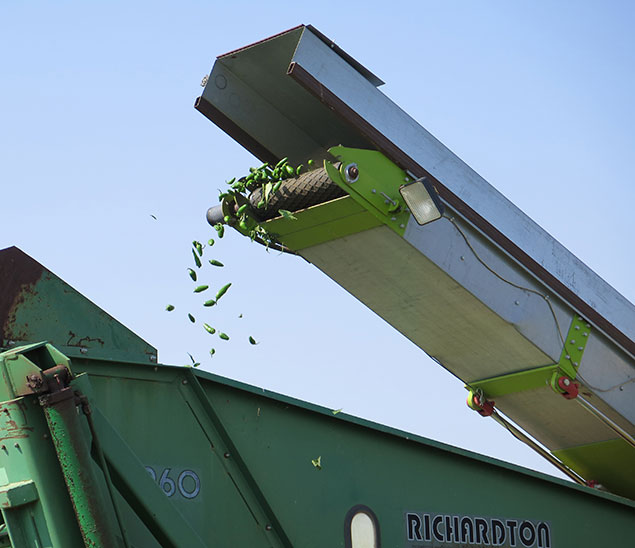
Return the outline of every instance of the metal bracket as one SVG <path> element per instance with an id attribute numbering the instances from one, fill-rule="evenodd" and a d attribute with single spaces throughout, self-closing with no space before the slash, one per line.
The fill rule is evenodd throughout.
<path id="1" fill-rule="evenodd" d="M 563 395 L 568 399 L 572 399 L 577 395 L 576 384 L 572 382 L 576 377 L 578 368 L 591 332 L 591 326 L 585 319 L 576 314 L 573 318 L 566 336 L 560 358 L 557 363 L 498 376 L 471 382 L 465 387 L 472 392 L 480 390 L 486 399 L 494 398 L 505 395 L 534 389 L 549 385 L 558 393 Z"/>
<path id="2" fill-rule="evenodd" d="M 380 152 L 376 151 L 335 146 L 329 149 L 329 153 L 336 157 L 341 164 L 337 167 L 327 161 L 323 162 L 330 178 L 357 202 L 381 221 L 402 237 L 410 216 L 399 190 L 400 185 L 412 181 L 410 176 Z"/>

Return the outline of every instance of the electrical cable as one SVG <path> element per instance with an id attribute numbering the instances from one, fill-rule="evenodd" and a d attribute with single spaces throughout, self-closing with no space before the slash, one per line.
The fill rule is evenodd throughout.
<path id="1" fill-rule="evenodd" d="M 557 316 L 548 296 L 534 289 L 519 285 L 507 279 L 490 267 L 480 256 L 470 242 L 467 236 L 461 228 L 456 222 L 454 218 L 444 215 L 444 217 L 450 221 L 462 237 L 468 247 L 479 262 L 491 273 L 504 282 L 518 289 L 532 293 L 541 297 L 547 304 L 554 319 L 558 334 L 564 346 L 566 346 L 566 344 Z"/>

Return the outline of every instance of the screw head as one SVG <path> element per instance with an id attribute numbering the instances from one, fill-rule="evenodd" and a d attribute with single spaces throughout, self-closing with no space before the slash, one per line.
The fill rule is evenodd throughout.
<path id="1" fill-rule="evenodd" d="M 272 526 L 269 524 L 268 523 L 265 527 L 265 528 L 267 531 L 271 531 L 272 530 Z"/>
<path id="2" fill-rule="evenodd" d="M 88 349 L 84 347 L 81 347 L 80 349 L 80 353 L 85 354 L 88 352 Z"/>
<path id="3" fill-rule="evenodd" d="M 570 380 L 567 378 L 566 377 L 563 381 L 563 383 L 565 386 L 569 386 L 570 384 Z"/>
<path id="4" fill-rule="evenodd" d="M 183 385 L 189 384 L 188 383 L 187 379 L 183 379 L 182 382 Z"/>
<path id="5" fill-rule="evenodd" d="M 224 458 L 228 459 L 231 456 L 229 452 L 225 452 L 224 454 Z"/>

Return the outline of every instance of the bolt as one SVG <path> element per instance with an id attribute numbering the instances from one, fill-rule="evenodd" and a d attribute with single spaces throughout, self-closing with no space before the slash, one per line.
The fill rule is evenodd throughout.
<path id="1" fill-rule="evenodd" d="M 577 349 L 578 351 L 582 351 L 583 349 L 583 347 L 577 347 Z"/>
<path id="2" fill-rule="evenodd" d="M 19 442 L 18 444 L 17 441 L 14 445 L 15 448 L 19 450 L 20 448 Z"/>
<path id="3" fill-rule="evenodd" d="M 371 192 L 374 194 L 376 194 L 377 190 L 376 189 L 372 189 Z"/>
<path id="4" fill-rule="evenodd" d="M 155 355 L 150 355 L 149 360 L 152 362 L 156 362 L 157 358 Z"/>
<path id="5" fill-rule="evenodd" d="M 405 226 L 404 224 L 400 224 L 400 228 L 402 229 L 406 227 Z"/>
<path id="6" fill-rule="evenodd" d="M 391 221 L 396 221 L 396 217 L 391 217 Z"/>
<path id="7" fill-rule="evenodd" d="M 183 379 L 182 382 L 183 385 L 189 384 L 188 383 L 187 379 Z"/>
<path id="8" fill-rule="evenodd" d="M 462 256 L 460 256 L 460 260 L 463 261 L 465 260 L 465 258 L 462 254 Z"/>
<path id="9" fill-rule="evenodd" d="M 407 177 L 405 177 L 404 180 L 405 182 L 409 182 L 411 180 Z"/>
<path id="10" fill-rule="evenodd" d="M 575 329 L 576 330 L 580 330 L 580 327 L 579 326 L 575 326 L 574 330 Z"/>
<path id="11" fill-rule="evenodd" d="M 566 355 L 565 357 L 568 361 L 570 359 L 570 355 Z"/>
<path id="12" fill-rule="evenodd" d="M 590 324 L 587 323 L 586 326 L 588 328 L 590 328 Z"/>
<path id="13" fill-rule="evenodd" d="M 588 333 L 586 332 L 584 332 L 583 335 L 584 337 L 588 337 Z"/>
<path id="14" fill-rule="evenodd" d="M 571 344 L 575 344 L 576 341 L 574 340 L 576 339 L 572 339 L 570 342 Z"/>
<path id="15" fill-rule="evenodd" d="M 9 342 L 8 340 L 8 346 L 12 346 L 15 345 L 15 341 L 10 340 Z"/>
<path id="16" fill-rule="evenodd" d="M 86 349 L 88 348 L 82 347 L 80 349 L 80 353 L 85 354 L 86 354 L 88 350 Z"/>
<path id="17" fill-rule="evenodd" d="M 521 304 L 520 303 L 517 299 L 514 304 L 517 305 Z"/>
<path id="18" fill-rule="evenodd" d="M 575 362 L 574 360 L 573 365 L 577 367 L 578 366 L 578 362 Z"/>
<path id="19" fill-rule="evenodd" d="M 265 527 L 265 528 L 267 531 L 271 531 L 272 530 L 272 526 L 269 524 L 268 523 Z"/>
<path id="20" fill-rule="evenodd" d="M 224 458 L 228 459 L 231 456 L 229 452 L 225 452 L 224 454 Z"/>
<path id="21" fill-rule="evenodd" d="M 563 381 L 563 383 L 565 386 L 569 386 L 570 384 L 570 380 L 567 378 L 566 377 Z"/>

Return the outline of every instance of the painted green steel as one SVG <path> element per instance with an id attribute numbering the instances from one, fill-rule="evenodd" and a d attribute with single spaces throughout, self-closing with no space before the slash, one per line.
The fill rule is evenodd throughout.
<path id="1" fill-rule="evenodd" d="M 78 548 L 84 546 L 77 523 L 43 413 L 35 395 L 0 402 L 0 511 L 13 547 L 33 546 L 58 547 Z M 17 497 L 22 497 L 22 502 Z"/>
<path id="2" fill-rule="evenodd" d="M 187 368 L 117 365 L 95 360 L 73 360 L 75 371 L 87 371 L 93 393 L 91 400 L 143 464 L 152 468 L 157 482 L 171 480 L 176 486 L 169 499 L 208 545 L 333 547 L 344 546 L 344 525 L 347 512 L 358 503 L 370 507 L 379 520 L 383 546 L 423 546 L 427 543 L 409 542 L 405 535 L 405 513 L 497 518 L 549 523 L 551 547 L 618 546 L 635 526 L 634 502 L 424 439 L 298 401 Z M 196 474 L 200 482 L 197 494 L 194 483 L 184 484 L 180 493 L 177 480 L 185 470 Z M 321 470 L 311 463 L 321 456 Z M 144 413 L 130 411 L 129 401 Z M 134 520 L 126 526 L 134 536 Z M 163 490 L 170 493 L 172 483 Z"/>
<path id="3" fill-rule="evenodd" d="M 482 390 L 484 395 L 489 399 L 504 395 L 538 388 L 548 385 L 554 372 L 558 369 L 558 365 L 548 365 L 543 367 L 535 368 L 472 382 L 465 387 L 469 390 Z"/>
<path id="4" fill-rule="evenodd" d="M 52 344 L 65 355 L 71 357 L 86 355 L 103 359 L 155 363 L 157 356 L 156 349 L 143 340 L 46 268 L 17 248 L 11 247 L 0 251 L 0 349 L 47 341 Z"/>
<path id="5" fill-rule="evenodd" d="M 591 330 L 590 326 L 580 315 L 575 315 L 566 334 L 560 358 L 558 363 L 543 366 L 471 382 L 465 388 L 474 391 L 481 390 L 486 398 L 490 399 L 509 394 L 536 389 L 550 384 L 556 372 L 567 376 L 571 379 L 576 379 L 577 369 L 582 360 L 584 352 Z"/>
<path id="6" fill-rule="evenodd" d="M 263 223 L 264 227 L 288 248 L 296 251 L 334 239 L 342 237 L 375 227 L 382 224 L 377 218 L 362 207 L 351 196 L 346 196 L 293 213 L 297 220 L 290 220 L 283 217 L 277 217 Z"/>
<path id="7" fill-rule="evenodd" d="M 576 378 L 578 367 L 582 360 L 585 348 L 591 334 L 591 327 L 589 323 L 579 315 L 574 315 L 568 331 L 566 335 L 560 359 L 557 365 L 560 370 L 566 375 L 572 379 Z"/>
<path id="8" fill-rule="evenodd" d="M 614 492 L 621 492 L 630 493 L 635 499 L 635 473 L 624 474 L 625 469 L 633 472 L 633 463 L 635 463 L 635 448 L 619 437 L 618 439 L 601 442 L 552 452 L 559 460 L 571 468 L 576 470 L 586 478 L 590 478 L 600 482 L 606 488 Z"/>
<path id="9" fill-rule="evenodd" d="M 79 483 L 68 489 L 90 493 L 92 505 L 104 501 L 106 519 L 98 533 L 118 536 L 107 487 L 99 466 L 106 466 L 116 491 L 116 502 L 130 546 L 157 547 L 162 546 L 347 547 L 345 525 L 352 509 L 364 505 L 377 517 L 382 546 L 432 546 L 425 540 L 407 539 L 407 520 L 447 516 L 483 522 L 493 529 L 495 520 L 513 520 L 534 535 L 541 532 L 530 546 L 577 547 L 618 544 L 635 525 L 635 502 L 586 488 L 359 419 L 185 367 L 124 363 L 85 358 L 72 359 L 75 377 L 70 386 L 90 406 L 91 430 L 84 415 L 77 413 L 73 397 L 67 400 L 79 424 L 70 424 L 68 415 L 57 407 L 41 408 L 35 395 L 4 402 L 5 408 L 29 399 L 29 428 L 39 420 L 40 429 L 31 441 L 35 450 L 49 459 L 41 468 L 50 478 L 29 469 L 18 475 L 19 464 L 8 462 L 7 481 L 0 481 L 0 501 L 12 499 L 13 506 L 2 507 L 14 547 L 35 538 L 30 523 L 39 524 L 41 538 L 75 534 L 75 538 L 42 546 L 82 546 L 78 528 L 50 439 L 46 437 L 45 412 L 67 477 Z M 54 491 L 66 513 L 31 522 L 22 509 L 43 507 Z M 103 449 L 104 460 L 77 458 L 79 438 L 88 452 L 95 438 Z M 31 363 L 39 362 L 34 352 L 50 356 L 46 345 L 26 351 Z M 116 545 L 120 540 L 89 539 L 95 546 Z M 10 420 L 0 423 L 4 436 L 11 428 Z M 90 487 L 81 473 L 95 478 Z M 448 538 L 434 546 L 451 546 Z M 510 546 L 509 537 L 499 546 Z M 72 432 L 74 440 L 62 439 Z M 319 456 L 321 467 L 313 465 Z M 50 482 L 57 477 L 57 488 Z"/>
<path id="10" fill-rule="evenodd" d="M 206 546 L 199 535 L 183 517 L 180 511 L 171 502 L 146 472 L 143 465 L 96 405 L 91 405 L 91 415 L 94 421 L 95 431 L 105 455 L 105 459 L 115 486 L 131 509 L 143 523 L 163 548 L 186 546 L 193 548 L 202 548 Z M 94 401 L 93 389 L 87 375 L 81 375 L 72 382 L 72 387 L 88 397 L 89 401 Z M 149 546 L 150 538 L 140 543 L 132 531 L 133 545 Z"/>
<path id="11" fill-rule="evenodd" d="M 324 167 L 332 181 L 342 188 L 349 196 L 337 199 L 293 213 L 297 220 L 292 220 L 278 217 L 262 223 L 266 229 L 288 248 L 297 251 L 385 224 L 402 237 L 410 216 L 399 192 L 399 186 L 411 180 L 405 172 L 379 152 L 372 150 L 366 150 L 337 146 L 328 150 L 342 164 L 338 167 L 324 159 Z M 345 174 L 346 167 L 354 163 L 359 168 L 359 178 L 353 183 L 348 183 Z M 238 229 L 242 233 L 247 236 L 246 231 Z"/>
<path id="12" fill-rule="evenodd" d="M 329 152 L 341 162 L 339 169 L 325 160 L 325 167 L 331 179 L 354 198 L 363 207 L 402 237 L 410 216 L 399 190 L 400 186 L 412 180 L 407 173 L 381 153 L 377 151 L 336 146 L 329 149 Z M 358 178 L 353 183 L 347 180 L 345 172 L 347 167 L 355 164 L 359 172 Z"/>
<path id="13" fill-rule="evenodd" d="M 44 412 L 62 471 L 73 506 L 84 542 L 87 547 L 104 548 L 118 545 L 115 524 L 107 508 L 106 493 L 98 488 L 90 455 L 90 446 L 87 442 L 87 436 L 82 434 L 82 427 L 72 389 L 68 388 L 68 397 L 54 403 L 43 405 Z"/>

